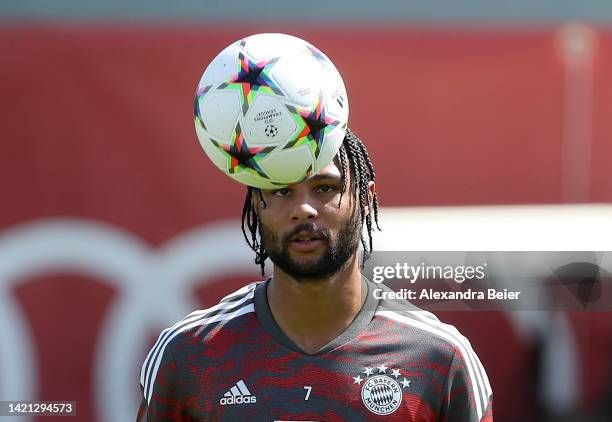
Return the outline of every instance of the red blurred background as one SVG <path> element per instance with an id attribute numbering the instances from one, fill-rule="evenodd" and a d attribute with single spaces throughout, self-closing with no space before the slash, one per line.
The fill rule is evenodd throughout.
<path id="1" fill-rule="evenodd" d="M 114 311 L 124 285 L 97 275 L 105 271 L 82 270 L 88 266 L 61 241 L 41 247 L 34 239 L 46 235 L 46 224 L 92 224 L 102 232 L 133 243 L 153 256 L 193 233 L 212 231 L 220 221 L 238 227 L 244 189 L 214 169 L 201 150 L 194 133 L 192 112 L 195 87 L 205 66 L 225 45 L 251 33 L 280 31 L 304 38 L 323 50 L 335 62 L 347 85 L 351 110 L 349 125 L 365 140 L 378 172 L 378 191 L 382 206 L 541 204 L 612 202 L 611 142 L 612 70 L 612 36 L 607 30 L 576 27 L 563 31 L 557 26 L 516 29 L 367 28 L 344 25 L 335 29 L 241 25 L 239 31 L 224 26 L 4 24 L 0 28 L 0 112 L 2 124 L 0 158 L 0 264 L 9 267 L 15 254 L 37 256 L 67 255 L 57 266 L 44 265 L 16 279 L 2 279 L 5 288 L 0 293 L 20 310 L 31 346 L 35 384 L 24 387 L 33 400 L 77 400 L 79 420 L 103 420 L 114 401 L 127 401 L 114 420 L 123 420 L 131 402 L 135 416 L 139 366 L 155 335 L 176 316 L 164 314 L 158 321 L 143 321 L 148 327 L 143 340 L 134 339 L 140 354 L 126 378 L 134 381 L 116 391 L 133 390 L 132 397 L 108 398 L 95 365 L 108 350 L 99 328 Z M 537 339 L 519 334 L 503 314 L 448 313 L 441 318 L 455 324 L 471 341 L 488 371 L 495 395 L 497 421 L 530 421 L 560 418 L 546 406 L 538 376 L 542 356 Z M 602 410 L 610 392 L 610 314 L 569 315 L 578 353 L 579 386 L 563 416 L 578 409 L 587 418 Z M 204 307 L 258 275 L 255 264 L 231 262 L 238 257 L 226 254 L 227 267 L 184 291 Z M 12 396 L 11 377 L 0 382 L 0 399 L 26 399 Z M 104 259 L 105 250 L 85 236 L 79 242 Z M 27 362 L 25 357 L 3 355 L 1 359 Z M 133 318 L 148 318 L 135 304 Z M 214 245 L 196 252 L 205 255 L 219 246 Z M 155 291 L 155 282 L 142 284 Z M 148 306 L 164 308 L 163 301 Z"/>

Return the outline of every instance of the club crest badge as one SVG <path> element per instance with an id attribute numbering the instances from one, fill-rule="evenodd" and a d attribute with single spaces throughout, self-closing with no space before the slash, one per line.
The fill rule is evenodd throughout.
<path id="1" fill-rule="evenodd" d="M 366 367 L 357 377 L 353 377 L 354 383 L 361 386 L 361 395 L 362 401 L 368 410 L 377 415 L 388 415 L 396 411 L 401 405 L 403 394 L 403 390 L 410 387 L 410 381 L 405 378 L 398 369 L 391 369 L 388 374 L 388 367 L 381 365 L 382 366 L 371 368 Z"/>

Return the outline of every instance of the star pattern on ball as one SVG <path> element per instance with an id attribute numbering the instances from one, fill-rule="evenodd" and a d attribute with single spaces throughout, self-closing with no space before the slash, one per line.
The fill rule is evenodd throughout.
<path id="1" fill-rule="evenodd" d="M 408 388 L 410 387 L 410 383 L 411 381 L 406 379 L 405 376 L 402 382 L 401 380 L 402 387 L 404 388 Z"/>
<path id="2" fill-rule="evenodd" d="M 379 373 L 386 373 L 386 370 L 389 368 L 383 364 L 380 366 L 376 368 L 379 370 Z"/>
<path id="3" fill-rule="evenodd" d="M 365 366 L 363 373 L 367 376 L 365 377 L 372 375 L 373 375 L 374 371 L 372 368 L 366 367 Z"/>
<path id="4" fill-rule="evenodd" d="M 294 119 L 300 129 L 298 134 L 293 141 L 287 143 L 284 149 L 292 148 L 306 143 L 310 148 L 316 160 L 317 159 L 323 147 L 324 140 L 327 133 L 328 133 L 340 124 L 340 121 L 327 113 L 322 95 L 321 94 L 311 109 L 305 109 L 287 104 L 287 107 L 293 116 L 298 116 Z"/>
<path id="5" fill-rule="evenodd" d="M 353 377 L 354 381 L 354 384 L 356 384 L 360 385 L 362 381 L 363 381 L 359 375 L 357 377 Z"/>
<path id="6" fill-rule="evenodd" d="M 310 53 L 321 65 L 324 69 L 330 61 L 321 51 L 312 46 L 308 46 L 307 48 Z M 334 96 L 336 101 L 342 109 L 344 105 L 345 100 L 343 95 L 340 93 L 338 93 L 337 96 Z"/>
<path id="7" fill-rule="evenodd" d="M 244 51 L 240 51 L 237 56 L 238 66 L 238 73 L 233 76 L 226 82 L 220 84 L 217 89 L 230 89 L 237 90 L 240 94 L 241 103 L 243 115 L 246 115 L 257 94 L 261 92 L 283 96 L 285 95 L 271 78 L 269 73 L 273 64 L 279 60 L 279 56 L 259 61 L 256 61 L 249 57 Z"/>
<path id="8" fill-rule="evenodd" d="M 259 154 L 266 154 L 275 148 L 273 147 L 249 147 L 246 140 L 243 135 L 239 122 L 238 122 L 232 135 L 231 143 L 227 144 L 211 139 L 211 142 L 225 154 L 228 159 L 228 164 L 227 168 L 229 173 L 232 174 L 242 171 L 249 171 L 261 177 L 268 178 L 268 177 L 259 165 Z"/>
<path id="9" fill-rule="evenodd" d="M 399 370 L 397 369 L 393 369 L 391 375 L 391 376 L 395 377 L 396 380 L 400 375 L 401 377 L 401 374 Z"/>
<path id="10" fill-rule="evenodd" d="M 200 101 L 212 87 L 212 85 L 206 85 L 208 86 L 199 87 L 196 92 L 195 100 L 194 105 L 194 115 L 195 123 L 201 127 L 206 130 L 207 129 L 204 123 L 200 108 Z"/>
<path id="11" fill-rule="evenodd" d="M 307 48 L 312 56 L 319 62 L 322 63 L 327 63 L 329 59 L 319 50 L 316 48 L 308 44 Z"/>

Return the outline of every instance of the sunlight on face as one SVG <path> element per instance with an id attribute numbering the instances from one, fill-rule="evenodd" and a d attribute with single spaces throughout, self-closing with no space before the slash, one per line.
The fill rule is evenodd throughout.
<path id="1" fill-rule="evenodd" d="M 341 270 L 358 249 L 361 231 L 361 220 L 350 194 L 346 196 L 339 206 L 342 184 L 341 174 L 336 164 L 332 163 L 324 168 L 320 173 L 309 177 L 303 181 L 280 189 L 261 191 L 265 207 L 258 203 L 258 214 L 260 218 L 260 227 L 259 232 L 263 245 L 274 264 L 291 276 L 301 281 L 318 279 L 330 276 Z"/>

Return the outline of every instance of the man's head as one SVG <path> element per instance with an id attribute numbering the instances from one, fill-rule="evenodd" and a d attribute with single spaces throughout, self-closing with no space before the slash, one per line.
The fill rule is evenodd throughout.
<path id="1" fill-rule="evenodd" d="M 364 261 L 372 251 L 372 219 L 377 225 L 378 202 L 374 183 L 376 175 L 365 146 L 357 136 L 349 129 L 334 161 L 319 172 L 301 182 L 277 190 L 261 190 L 248 187 L 243 210 L 242 227 L 247 242 L 256 253 L 256 263 L 261 266 L 263 275 L 265 259 L 269 257 L 276 266 L 298 280 L 320 279 L 334 274 L 351 262 L 357 252 L 360 240 L 364 250 Z M 368 241 L 364 238 L 363 227 L 365 222 Z"/>

